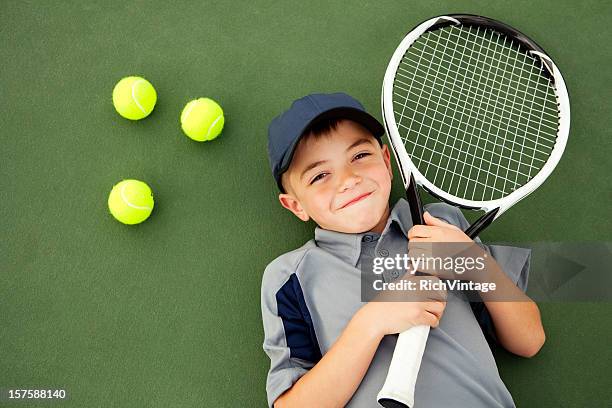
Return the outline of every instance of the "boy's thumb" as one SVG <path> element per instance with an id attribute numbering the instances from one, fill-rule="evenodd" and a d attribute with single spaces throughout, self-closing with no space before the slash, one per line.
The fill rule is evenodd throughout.
<path id="1" fill-rule="evenodd" d="M 424 216 L 424 220 L 427 225 L 434 226 L 438 226 L 445 227 L 449 225 L 449 224 L 444 221 L 433 216 L 430 213 L 426 211 L 423 215 Z"/>

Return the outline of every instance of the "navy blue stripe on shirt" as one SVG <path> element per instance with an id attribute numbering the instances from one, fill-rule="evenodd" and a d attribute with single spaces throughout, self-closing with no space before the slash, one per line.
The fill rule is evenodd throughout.
<path id="1" fill-rule="evenodd" d="M 288 280 L 280 289 L 276 295 L 278 316 L 282 318 L 287 344 L 289 348 L 291 357 L 306 360 L 315 363 L 321 359 L 321 353 L 310 314 L 305 302 L 301 286 L 296 275 L 292 274 Z"/>

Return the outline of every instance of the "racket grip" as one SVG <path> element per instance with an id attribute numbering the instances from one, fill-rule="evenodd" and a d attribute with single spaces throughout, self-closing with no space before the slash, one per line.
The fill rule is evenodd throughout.
<path id="1" fill-rule="evenodd" d="M 413 407 L 416 382 L 430 329 L 428 325 L 413 327 L 399 335 L 387 376 L 384 384 L 377 397 L 378 402 L 385 408 Z"/>

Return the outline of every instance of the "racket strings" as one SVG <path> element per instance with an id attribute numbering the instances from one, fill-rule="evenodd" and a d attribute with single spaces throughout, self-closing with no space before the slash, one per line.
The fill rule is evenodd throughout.
<path id="1" fill-rule="evenodd" d="M 546 126 L 557 129 L 558 123 L 556 120 L 558 117 L 558 111 L 549 106 L 544 106 L 544 113 L 549 117 L 544 119 L 544 122 L 547 122 Z M 454 91 L 450 85 L 445 83 L 441 84 L 437 84 L 433 79 L 430 79 L 416 73 L 411 74 L 422 81 L 427 82 L 429 86 L 438 86 L 444 91 Z M 401 79 L 404 79 L 409 81 L 413 78 L 403 74 L 407 70 L 400 68 L 397 73 L 396 80 L 397 83 L 407 86 L 408 84 Z M 467 89 L 466 92 L 470 94 L 471 97 L 480 96 L 476 92 L 471 89 Z M 409 67 L 414 68 L 416 72 L 423 71 L 423 67 L 415 67 L 407 63 Z M 501 117 L 500 113 L 493 111 L 492 114 L 497 117 Z M 506 102 L 513 102 L 500 95 L 500 98 Z M 518 112 L 511 112 L 510 115 L 520 117 Z M 527 102 L 527 98 L 516 96 L 524 102 Z M 403 87 L 396 85 L 400 90 Z M 467 77 L 463 75 L 463 79 L 467 79 Z M 458 75 L 462 76 L 460 73 Z M 545 98 L 538 98 L 541 99 Z"/>
<path id="2" fill-rule="evenodd" d="M 530 56 L 509 38 L 494 31 L 477 28 L 452 26 L 423 34 L 408 50 L 398 68 L 394 84 L 393 102 L 396 122 L 406 148 L 419 171 L 433 184 L 457 197 L 483 201 L 504 197 L 533 178 L 544 165 L 553 149 L 557 133 L 559 117 L 555 91 L 550 81 L 544 76 L 541 61 Z"/>
<path id="3" fill-rule="evenodd" d="M 487 48 L 487 52 L 483 61 L 487 62 L 487 58 L 488 56 L 490 50 L 491 52 L 491 48 Z M 483 76 L 483 75 L 477 71 L 475 69 L 474 73 L 474 77 L 478 73 L 480 77 L 482 80 Z M 510 182 L 510 180 L 504 177 L 500 177 L 504 181 L 504 185 L 506 185 L 509 180 Z M 490 73 L 490 69 L 494 67 L 484 67 L 489 70 L 487 71 Z M 513 59 L 516 66 L 517 59 Z M 475 156 L 472 156 L 472 163 L 474 160 Z M 498 50 L 494 49 L 493 49 L 494 54 Z M 489 76 L 487 76 L 486 81 L 490 80 L 489 79 Z M 472 43 L 475 45 L 479 45 L 478 43 Z M 488 95 L 490 101 L 491 96 L 492 95 Z M 481 47 L 482 49 L 482 44 L 480 44 L 480 49 Z M 518 174 L 522 174 L 524 173 L 518 172 Z M 488 172 L 487 176 L 491 173 L 489 172 Z M 506 99 L 506 103 L 508 100 L 505 98 L 502 99 Z M 518 92 L 517 94 L 514 96 L 518 96 Z M 480 101 L 484 101 L 484 99 Z M 491 164 L 491 162 L 488 163 Z"/>
<path id="4" fill-rule="evenodd" d="M 502 56 L 497 50 L 493 50 L 493 54 L 490 58 L 496 57 L 500 58 L 497 62 L 502 63 L 502 62 L 507 66 L 525 75 L 525 80 L 532 86 L 536 92 L 544 93 L 546 89 L 541 82 L 536 81 L 528 77 L 536 74 L 532 71 L 528 71 L 520 66 L 517 66 L 508 62 L 513 61 L 523 64 L 527 61 L 521 61 L 511 57 L 508 61 L 501 61 Z M 457 70 L 457 74 L 466 78 L 472 74 L 478 74 L 476 73 L 470 73 L 463 67 L 453 61 L 448 61 L 449 65 L 450 66 Z M 429 57 L 436 59 L 441 58 L 435 54 L 436 50 L 435 48 L 426 43 L 421 51 L 421 52 Z M 484 66 L 484 68 L 490 69 L 497 68 L 497 66 L 493 66 L 490 62 L 485 60 L 480 61 Z M 537 93 L 533 96 L 541 100 L 546 99 L 542 96 L 538 96 Z M 433 36 L 440 35 L 435 32 L 431 33 L 427 33 Z M 413 49 L 411 49 L 406 53 L 409 55 L 413 53 Z M 429 49 L 433 52 L 426 52 L 425 49 Z M 464 74 L 460 72 L 462 70 L 467 72 Z M 498 82 L 498 86 L 503 84 Z M 481 78 L 482 74 L 478 73 Z M 465 46 L 462 47 L 467 50 Z"/>
<path id="5" fill-rule="evenodd" d="M 535 146 L 524 146 L 532 150 L 537 154 L 539 151 L 536 147 L 540 147 L 553 150 L 555 140 L 547 139 L 543 137 L 539 140 L 525 140 L 525 144 L 532 142 Z M 489 120 L 490 118 L 486 117 L 485 113 L 481 113 L 480 111 L 476 111 L 475 116 L 478 120 Z M 458 104 L 451 101 L 446 102 L 454 109 L 463 109 Z M 452 119 L 452 117 L 443 112 L 437 114 L 444 119 Z M 491 127 L 496 129 L 498 132 L 505 129 L 491 122 Z M 496 140 L 493 140 L 492 143 L 501 149 L 507 148 L 504 145 L 498 144 Z M 470 123 L 464 124 L 474 130 L 479 130 L 474 124 Z M 535 132 L 541 130 L 536 126 L 526 126 Z M 496 134 L 487 130 L 483 130 L 484 133 L 491 136 L 496 136 Z M 428 107 L 424 104 L 417 102 L 418 108 L 425 108 Z M 470 108 L 476 109 L 476 107 L 468 101 L 466 101 Z M 552 129 L 556 129 L 548 125 L 542 124 L 540 126 L 548 127 Z M 394 95 L 403 96 L 395 91 Z M 404 90 L 404 88 L 397 86 L 398 89 Z M 421 125 L 429 127 L 426 123 Z M 400 114 L 396 110 L 395 114 Z M 544 162 L 546 160 L 537 159 Z M 502 119 L 501 115 L 498 120 Z M 509 124 L 510 127 L 513 124 Z"/>

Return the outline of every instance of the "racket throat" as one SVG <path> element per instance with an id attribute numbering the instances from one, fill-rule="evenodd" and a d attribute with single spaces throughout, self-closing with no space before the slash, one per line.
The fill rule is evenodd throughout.
<path id="1" fill-rule="evenodd" d="M 465 234 L 473 239 L 477 237 L 480 232 L 493 222 L 491 221 L 495 220 L 495 219 L 499 211 L 499 207 L 498 207 L 482 216 L 465 230 Z"/>

